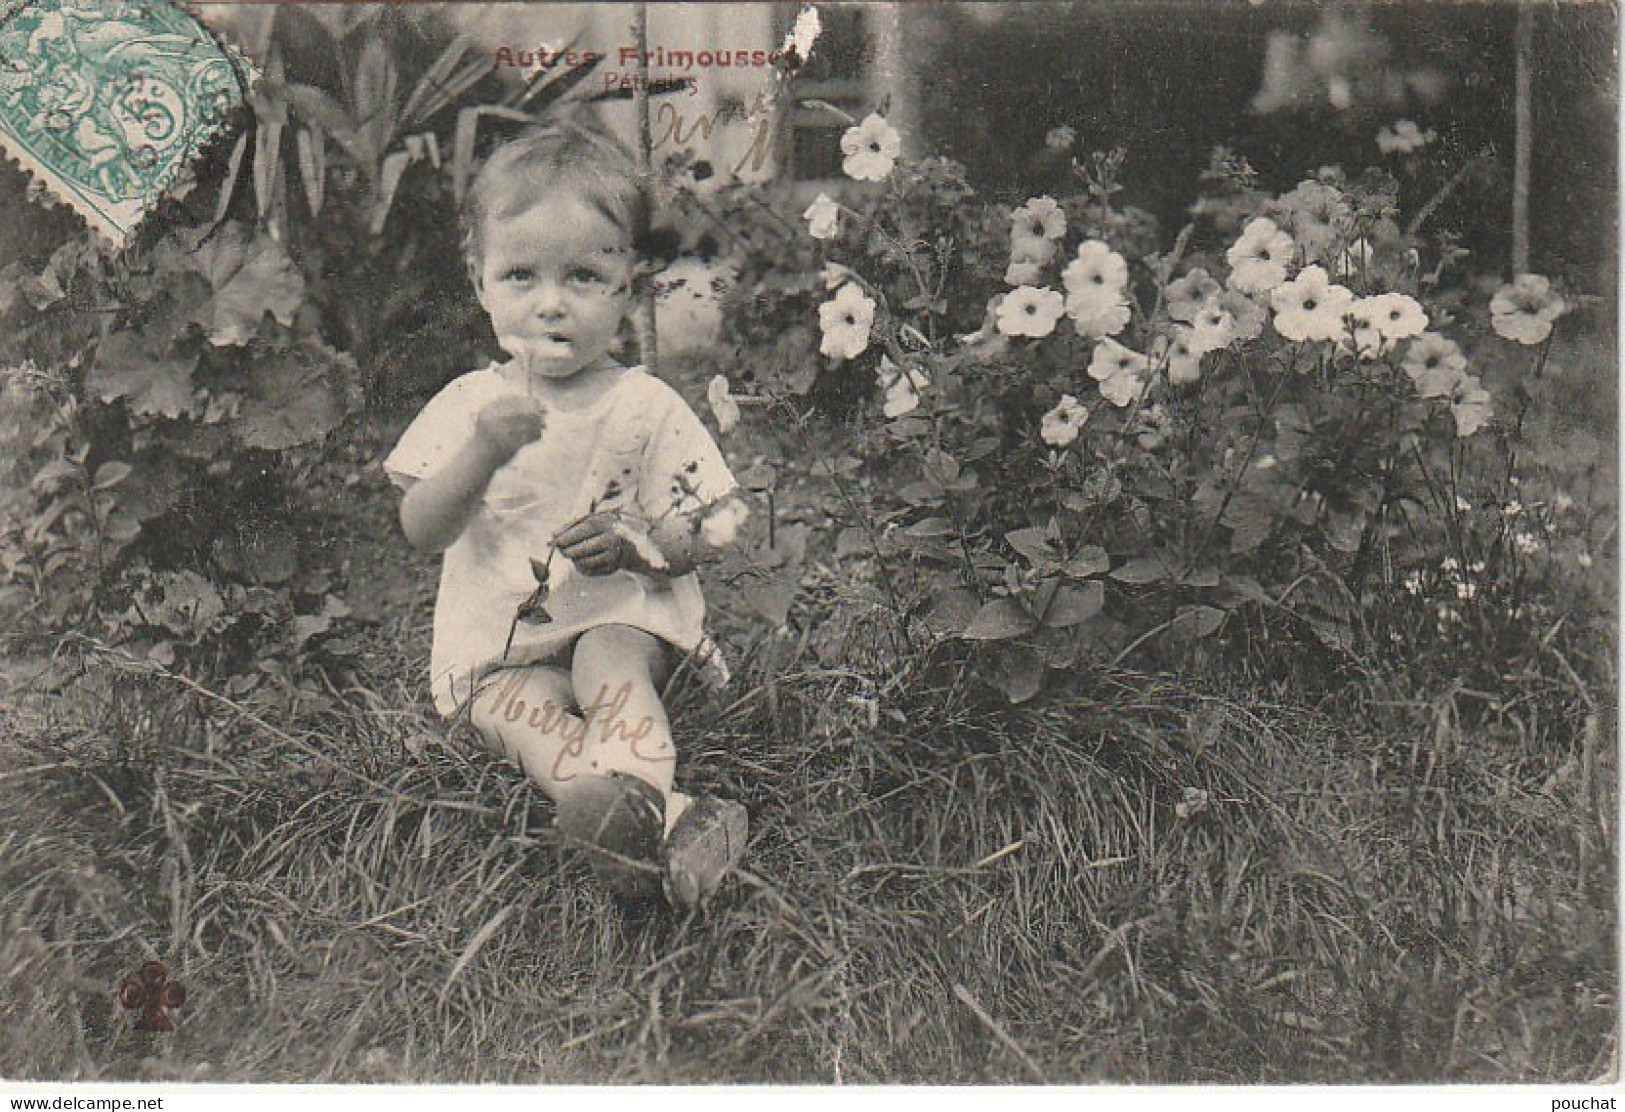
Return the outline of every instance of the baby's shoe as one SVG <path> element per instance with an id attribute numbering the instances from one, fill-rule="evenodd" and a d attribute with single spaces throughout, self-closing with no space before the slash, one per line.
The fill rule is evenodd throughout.
<path id="1" fill-rule="evenodd" d="M 748 833 L 748 815 L 744 806 L 735 801 L 706 796 L 693 801 L 676 820 L 666 840 L 664 888 L 667 899 L 675 908 L 693 910 L 717 890 L 726 874 L 743 857 Z"/>
<path id="2" fill-rule="evenodd" d="M 585 854 L 597 879 L 617 899 L 629 905 L 645 904 L 659 898 L 663 874 L 659 864 L 665 805 L 661 793 L 652 785 L 634 776 L 614 774 L 584 778 L 571 783 L 559 796 L 555 824 L 559 832 Z"/>

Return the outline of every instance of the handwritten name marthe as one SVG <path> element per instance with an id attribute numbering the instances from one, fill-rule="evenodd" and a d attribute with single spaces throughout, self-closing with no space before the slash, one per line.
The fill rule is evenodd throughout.
<path id="1" fill-rule="evenodd" d="M 611 696 L 607 685 L 602 685 L 595 699 L 582 707 L 579 718 L 549 699 L 532 708 L 519 695 L 525 679 L 521 672 L 514 670 L 503 685 L 493 689 L 488 711 L 501 721 L 525 726 L 562 743 L 551 772 L 553 779 L 562 782 L 576 778 L 577 773 L 566 769 L 566 762 L 580 759 L 596 730 L 596 743 L 601 746 L 617 743 L 626 746 L 635 758 L 652 764 L 675 761 L 675 753 L 668 743 L 660 743 L 663 751 L 645 752 L 646 744 L 655 727 L 654 720 L 647 715 L 633 722 L 621 716 L 631 696 L 632 685 L 626 682 Z"/>

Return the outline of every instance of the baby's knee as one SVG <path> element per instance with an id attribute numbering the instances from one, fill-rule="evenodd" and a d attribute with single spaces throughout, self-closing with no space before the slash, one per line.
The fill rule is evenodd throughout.
<path id="1" fill-rule="evenodd" d="M 650 634 L 628 626 L 610 625 L 589 630 L 579 638 L 573 651 L 572 670 L 578 696 L 583 694 L 582 685 L 600 682 L 606 677 L 614 677 L 637 686 L 653 685 L 662 655 L 662 643 Z"/>

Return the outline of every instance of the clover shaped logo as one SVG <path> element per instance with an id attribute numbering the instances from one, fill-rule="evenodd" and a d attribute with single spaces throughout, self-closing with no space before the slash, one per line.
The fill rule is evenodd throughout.
<path id="1" fill-rule="evenodd" d="M 123 1007 L 141 1013 L 134 1026 L 136 1031 L 173 1032 L 176 1028 L 167 1010 L 183 1007 L 187 996 L 185 988 L 179 981 L 169 981 L 167 967 L 160 961 L 150 961 L 143 965 L 136 976 L 126 979 L 119 992 L 119 1000 Z"/>

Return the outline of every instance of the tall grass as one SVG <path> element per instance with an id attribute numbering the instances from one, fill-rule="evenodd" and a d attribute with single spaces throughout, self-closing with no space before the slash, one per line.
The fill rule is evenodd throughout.
<path id="1" fill-rule="evenodd" d="M 0 871 L 0 1074 L 16 1078 L 301 1080 L 778 1082 L 1588 1080 L 1613 1070 L 1616 769 L 1611 716 L 1562 683 L 1540 681 L 1491 711 L 1450 687 L 1428 692 L 1378 674 L 1312 706 L 1261 683 L 1180 682 L 1166 675 L 1095 671 L 1032 710 L 985 704 L 950 656 L 895 660 L 885 676 L 823 664 L 806 645 L 762 644 L 721 704 L 684 692 L 676 715 L 690 784 L 748 800 L 754 824 L 748 867 L 702 916 L 624 920 L 550 837 L 548 804 L 517 773 L 442 733 L 389 687 L 351 691 L 332 713 L 251 717 L 195 685 L 94 652 L 64 691 L 16 700 L 6 709 Z M 191 992 L 174 1035 L 136 1034 L 114 999 L 121 979 L 157 957 Z"/>

